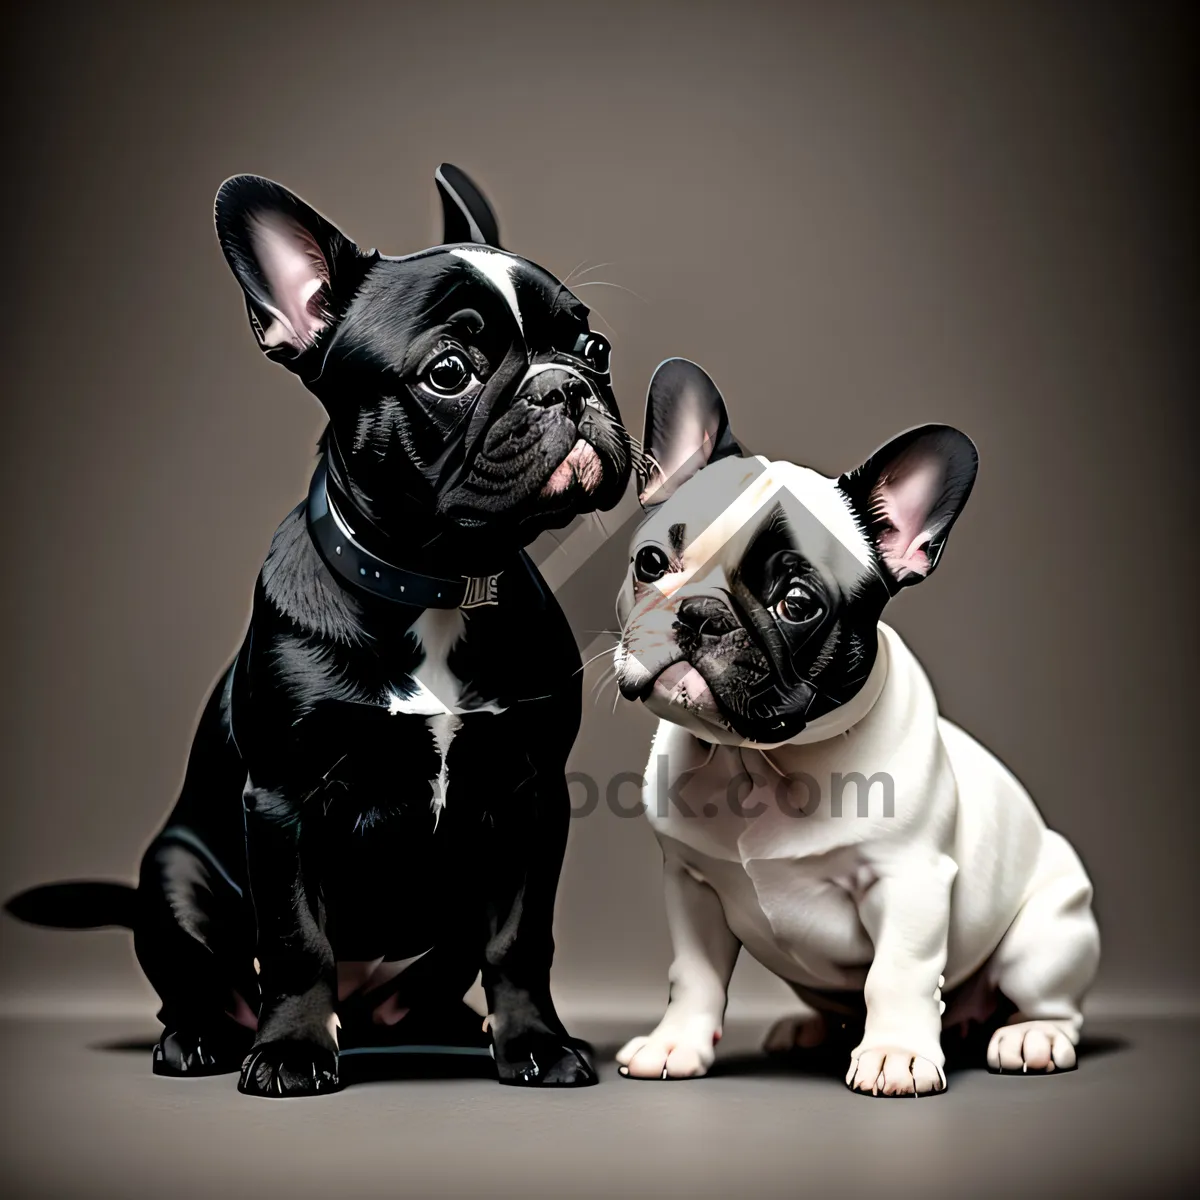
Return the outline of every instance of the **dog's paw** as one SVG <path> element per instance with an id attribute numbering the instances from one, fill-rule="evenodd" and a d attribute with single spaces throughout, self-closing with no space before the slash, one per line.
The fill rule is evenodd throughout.
<path id="1" fill-rule="evenodd" d="M 268 1042 L 255 1046 L 244 1060 L 237 1089 L 243 1094 L 273 1098 L 288 1098 L 328 1094 L 340 1090 L 337 1053 L 319 1044 L 297 1040 Z"/>
<path id="2" fill-rule="evenodd" d="M 541 1035 L 534 1037 L 526 1036 L 513 1039 L 501 1048 L 493 1047 L 499 1081 L 506 1085 L 533 1087 L 583 1087 L 598 1083 L 598 1077 L 591 1060 L 590 1047 L 585 1043 L 569 1038 L 558 1038 L 552 1035 Z"/>
<path id="3" fill-rule="evenodd" d="M 846 1084 L 851 1090 L 864 1094 L 887 1097 L 924 1096 L 941 1093 L 947 1088 L 946 1079 L 942 1068 L 931 1060 L 899 1047 L 886 1046 L 859 1050 L 852 1058 L 846 1077 Z"/>
<path id="4" fill-rule="evenodd" d="M 780 1018 L 769 1030 L 763 1042 L 763 1050 L 768 1054 L 786 1054 L 796 1050 L 809 1050 L 824 1046 L 829 1038 L 829 1028 L 825 1017 L 819 1013 L 809 1014 L 797 1014 Z"/>
<path id="5" fill-rule="evenodd" d="M 990 1040 L 987 1052 L 988 1070 L 993 1073 L 1036 1074 L 1047 1074 L 1057 1071 L 1068 1071 L 1076 1068 L 1076 1050 L 1071 1039 L 1058 1024 L 1047 1020 L 1027 1020 L 1003 1026 L 995 1031 Z"/>
<path id="6" fill-rule="evenodd" d="M 715 1057 L 715 1046 L 720 1037 L 720 1031 L 707 1026 L 703 1029 L 671 1030 L 660 1028 L 648 1036 L 633 1038 L 616 1055 L 620 1075 L 630 1078 L 662 1080 L 697 1078 L 706 1074 Z"/>
<path id="7" fill-rule="evenodd" d="M 152 1070 L 155 1075 L 174 1077 L 197 1077 L 236 1072 L 244 1058 L 246 1043 L 252 1036 L 247 1030 L 245 1039 L 225 1037 L 215 1033 L 184 1031 L 165 1031 L 152 1053 Z"/>

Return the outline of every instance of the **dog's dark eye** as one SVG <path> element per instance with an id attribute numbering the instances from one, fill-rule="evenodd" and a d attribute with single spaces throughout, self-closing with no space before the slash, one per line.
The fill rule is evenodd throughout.
<path id="1" fill-rule="evenodd" d="M 461 392 L 472 377 L 472 371 L 462 355 L 453 351 L 444 354 L 428 367 L 425 373 L 424 380 L 432 390 L 443 395 L 452 396 Z"/>
<path id="2" fill-rule="evenodd" d="M 579 336 L 574 347 L 574 354 L 585 361 L 592 369 L 600 373 L 607 373 L 610 365 L 611 348 L 605 339 L 596 334 L 589 332 Z"/>
<path id="3" fill-rule="evenodd" d="M 776 612 L 786 622 L 792 624 L 809 624 L 821 617 L 824 610 L 820 602 L 801 586 L 793 585 L 776 605 Z"/>
<path id="4" fill-rule="evenodd" d="M 634 560 L 634 570 L 635 576 L 639 581 L 650 583 L 659 579 L 669 571 L 669 561 L 664 551 L 657 546 L 649 545 L 641 548 L 637 553 Z"/>

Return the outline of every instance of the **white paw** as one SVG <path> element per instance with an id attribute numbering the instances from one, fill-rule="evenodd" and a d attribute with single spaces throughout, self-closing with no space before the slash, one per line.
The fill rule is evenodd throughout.
<path id="1" fill-rule="evenodd" d="M 852 1059 L 845 1081 L 852 1090 L 875 1096 L 916 1096 L 936 1094 L 945 1090 L 946 1080 L 942 1067 L 930 1060 L 900 1047 L 885 1046 L 859 1050 Z"/>
<path id="2" fill-rule="evenodd" d="M 642 1079 L 679 1079 L 700 1077 L 706 1074 L 715 1057 L 715 1046 L 721 1032 L 710 1027 L 705 1028 L 667 1030 L 661 1027 L 649 1036 L 636 1037 L 621 1048 L 616 1057 L 622 1075 Z"/>
<path id="3" fill-rule="evenodd" d="M 787 1053 L 795 1049 L 812 1049 L 822 1045 L 828 1036 L 828 1028 L 825 1017 L 819 1013 L 809 1014 L 797 1014 L 784 1017 L 775 1022 L 764 1039 L 763 1048 L 767 1054 Z"/>
<path id="4" fill-rule="evenodd" d="M 990 1071 L 997 1073 L 1047 1073 L 1074 1069 L 1076 1065 L 1075 1046 L 1063 1028 L 1054 1022 L 1045 1020 L 1029 1020 L 1003 1026 L 992 1035 L 987 1052 L 987 1064 Z"/>

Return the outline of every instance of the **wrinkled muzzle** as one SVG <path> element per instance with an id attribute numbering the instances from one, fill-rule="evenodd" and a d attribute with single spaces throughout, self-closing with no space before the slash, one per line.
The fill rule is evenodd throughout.
<path id="1" fill-rule="evenodd" d="M 628 482 L 631 463 L 629 440 L 603 384 L 564 364 L 549 363 L 530 366 L 504 410 L 490 425 L 460 484 L 443 497 L 442 510 L 453 515 L 512 515 L 515 519 L 561 525 L 580 513 L 614 507 Z"/>

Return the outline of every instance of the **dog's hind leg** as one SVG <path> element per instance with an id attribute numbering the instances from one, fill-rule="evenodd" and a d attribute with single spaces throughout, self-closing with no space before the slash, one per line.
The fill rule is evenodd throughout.
<path id="1" fill-rule="evenodd" d="M 165 827 L 146 852 L 141 865 L 135 926 L 135 948 L 140 964 L 162 1001 L 163 1036 L 154 1051 L 153 1070 L 162 1075 L 197 1075 L 236 1070 L 252 1042 L 258 1004 L 254 916 L 246 885 L 244 816 L 241 796 L 246 774 L 229 726 L 229 673 L 210 695 L 195 735 L 182 791 Z"/>
<path id="2" fill-rule="evenodd" d="M 763 1050 L 769 1054 L 790 1054 L 795 1052 L 818 1061 L 835 1055 L 839 1065 L 848 1052 L 861 1038 L 865 1014 L 865 1008 L 860 994 L 825 992 L 789 982 L 790 987 L 810 1011 L 785 1016 L 775 1021 L 764 1039 Z"/>
<path id="3" fill-rule="evenodd" d="M 986 1055 L 991 1072 L 1041 1073 L 1074 1068 L 1082 1022 L 1082 1000 L 1095 975 L 1099 959 L 1099 932 L 1091 909 L 1092 885 L 1073 848 L 1057 833 L 1047 830 L 1029 895 L 986 967 L 991 983 L 1016 1006 L 1016 1013 L 992 1035 Z"/>
<path id="4" fill-rule="evenodd" d="M 254 969 L 253 922 L 241 895 L 199 846 L 188 845 L 168 831 L 151 846 L 143 859 L 139 889 L 140 914 L 135 931 L 135 949 L 141 966 L 163 1003 L 158 1015 L 165 1029 L 154 1052 L 153 1069 L 159 1075 L 203 1075 L 237 1070 L 253 1039 L 259 991 Z"/>

